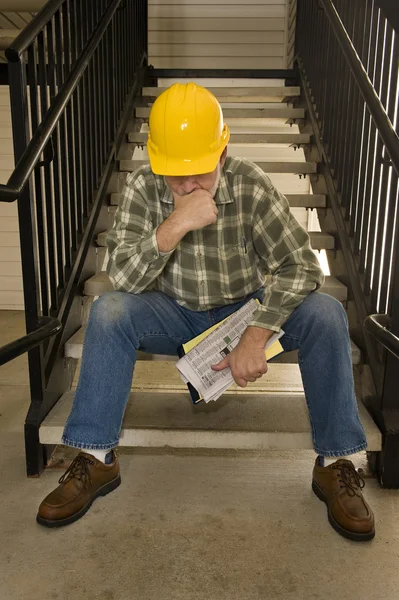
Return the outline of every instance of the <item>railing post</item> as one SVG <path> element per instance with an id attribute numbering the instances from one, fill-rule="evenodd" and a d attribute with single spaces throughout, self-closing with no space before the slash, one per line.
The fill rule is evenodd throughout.
<path id="1" fill-rule="evenodd" d="M 26 329 L 28 334 L 37 328 L 37 321 L 41 311 L 39 276 L 37 268 L 38 262 L 35 240 L 36 223 L 35 206 L 31 179 L 24 189 L 18 200 L 18 205 L 20 240 L 23 280 Z M 25 438 L 27 469 L 28 475 L 32 476 L 37 475 L 43 470 L 45 459 L 44 447 L 40 445 L 38 437 L 38 417 L 43 400 L 45 386 L 44 381 L 43 347 L 39 346 L 28 353 L 28 359 L 31 390 L 31 405 L 25 423 Z M 20 61 L 15 63 L 9 63 L 9 73 L 10 99 L 12 107 L 12 120 L 15 163 L 17 163 L 27 147 L 29 140 L 28 97 L 27 72 L 25 58 L 21 56 Z"/>
<path id="2" fill-rule="evenodd" d="M 385 430 L 384 442 L 381 459 L 377 465 L 378 474 L 380 481 L 384 487 L 398 489 L 399 487 L 399 404 L 398 381 L 398 359 L 391 352 L 387 352 L 385 368 L 385 372 L 381 402 L 381 408 L 384 419 Z M 397 336 L 399 336 L 399 245 L 397 242 L 393 262 L 392 301 L 390 315 L 391 326 L 390 331 Z"/>

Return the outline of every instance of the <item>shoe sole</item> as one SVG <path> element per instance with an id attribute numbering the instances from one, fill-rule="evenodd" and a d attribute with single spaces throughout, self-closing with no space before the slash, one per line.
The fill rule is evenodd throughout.
<path id="1" fill-rule="evenodd" d="M 72 523 L 80 519 L 89 510 L 95 499 L 99 497 L 104 496 L 116 489 L 121 483 L 121 478 L 119 474 L 115 479 L 106 484 L 97 490 L 97 491 L 90 499 L 86 505 L 85 505 L 76 513 L 67 518 L 58 520 L 48 520 L 43 518 L 38 514 L 36 518 L 37 523 L 50 528 L 55 528 L 64 526 Z"/>
<path id="2" fill-rule="evenodd" d="M 330 511 L 327 500 L 321 489 L 313 479 L 312 484 L 312 488 L 317 497 L 326 504 L 328 512 L 328 519 L 331 526 L 342 536 L 353 541 L 357 541 L 359 542 L 372 540 L 375 536 L 375 529 L 369 532 L 365 533 L 356 533 L 345 529 L 335 520 Z"/>

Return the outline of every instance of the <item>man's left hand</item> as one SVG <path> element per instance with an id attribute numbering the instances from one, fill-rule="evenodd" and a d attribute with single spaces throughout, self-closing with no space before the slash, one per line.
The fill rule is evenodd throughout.
<path id="1" fill-rule="evenodd" d="M 243 336 L 237 346 L 220 362 L 212 366 L 212 370 L 219 371 L 230 367 L 234 380 L 238 386 L 245 388 L 248 382 L 253 382 L 267 372 L 268 367 L 265 355 L 264 345 L 254 345 L 252 340 Z"/>

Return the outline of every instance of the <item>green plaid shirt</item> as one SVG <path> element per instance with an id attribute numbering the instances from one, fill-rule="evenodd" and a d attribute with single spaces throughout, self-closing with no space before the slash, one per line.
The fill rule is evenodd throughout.
<path id="1" fill-rule="evenodd" d="M 162 177 L 153 174 L 149 166 L 142 167 L 127 177 L 120 205 L 116 212 L 114 226 L 108 235 L 107 242 L 110 255 L 107 270 L 115 290 L 136 294 L 149 290 L 160 291 L 173 298 L 181 305 L 193 311 L 203 311 L 236 302 L 265 285 L 262 306 L 256 311 L 250 324 L 278 332 L 293 311 L 309 293 L 322 285 L 324 278 L 316 257 L 310 247 L 309 237 L 290 212 L 288 200 L 274 188 L 270 180 L 261 169 L 247 160 L 227 157 L 215 199 L 218 209 L 217 222 L 198 230 L 188 232 L 173 251 L 165 253 L 159 252 L 156 237 L 157 228 L 174 210 L 173 196 Z"/>

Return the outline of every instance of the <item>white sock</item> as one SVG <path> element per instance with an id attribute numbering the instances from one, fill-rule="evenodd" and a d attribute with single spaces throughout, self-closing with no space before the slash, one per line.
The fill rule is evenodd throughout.
<path id="1" fill-rule="evenodd" d="M 97 459 L 105 464 L 105 459 L 106 455 L 111 451 L 109 450 L 104 450 L 99 449 L 94 450 L 92 449 L 82 449 L 82 452 L 84 452 L 91 455 Z"/>
<path id="2" fill-rule="evenodd" d="M 348 455 L 350 456 L 331 457 L 324 457 L 324 467 L 326 467 L 340 459 L 353 460 L 353 455 Z"/>

